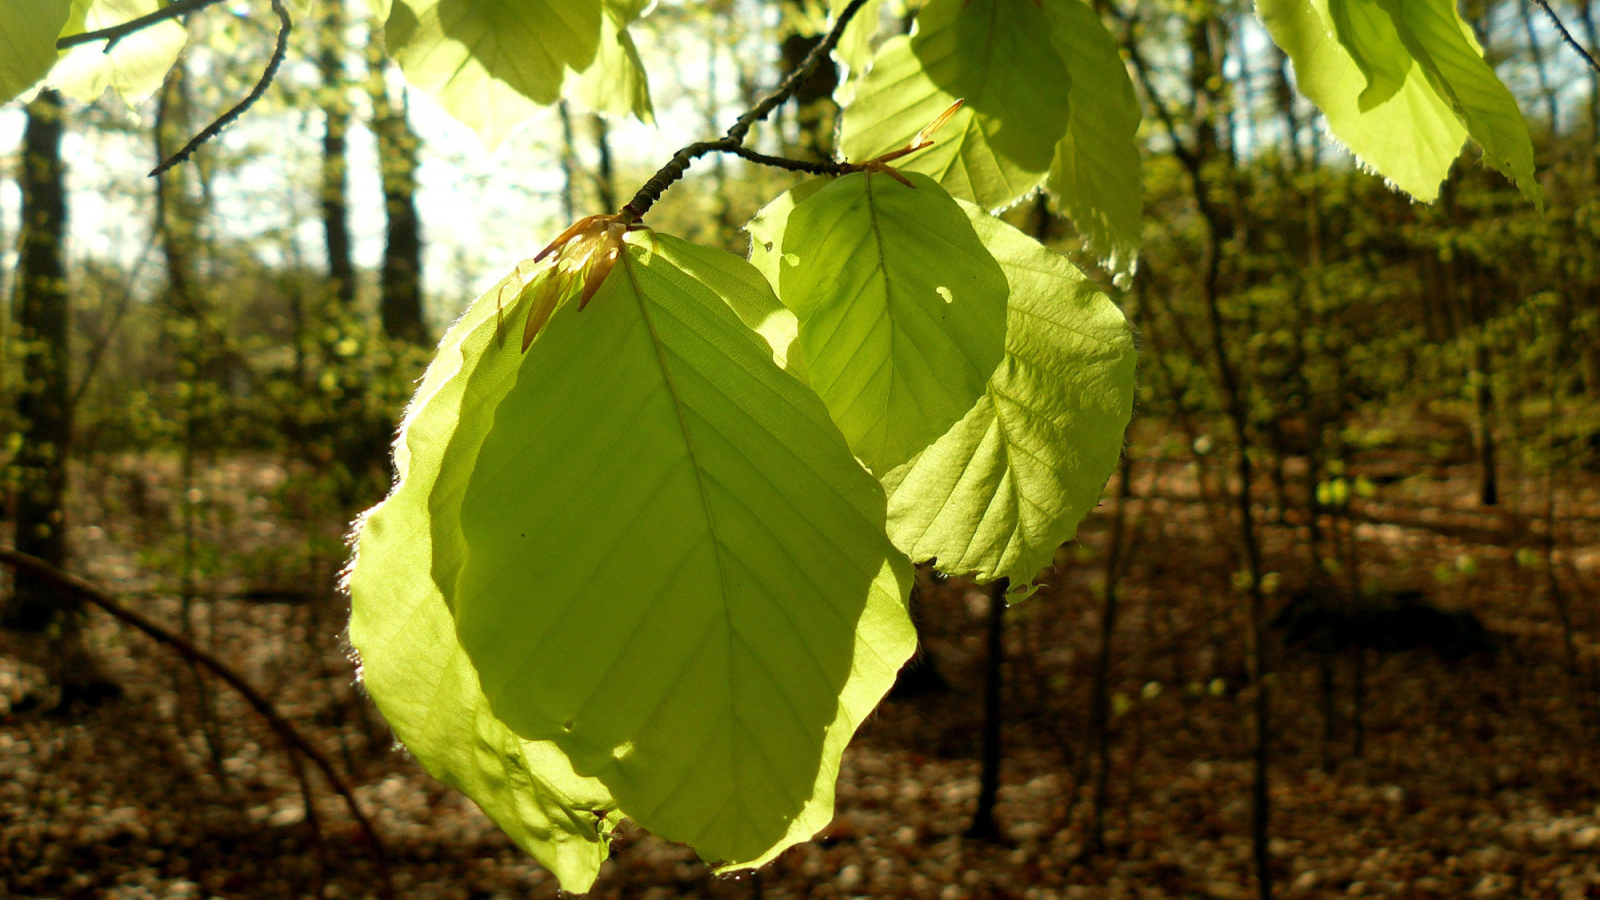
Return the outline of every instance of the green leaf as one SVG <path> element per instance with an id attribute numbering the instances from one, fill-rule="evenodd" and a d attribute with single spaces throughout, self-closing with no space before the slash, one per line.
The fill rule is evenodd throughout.
<path id="1" fill-rule="evenodd" d="M 936 559 L 939 570 L 950 575 L 972 575 L 982 582 L 1005 576 L 1021 586 L 1049 564 L 1057 547 L 1074 536 L 1078 523 L 1096 503 L 1116 463 L 1131 413 L 1136 358 L 1131 331 L 1118 308 L 1064 257 L 976 207 L 963 205 L 979 235 L 997 259 L 1011 286 L 1005 356 L 975 407 L 954 427 L 915 459 L 887 474 L 890 537 L 916 561 Z"/>
<path id="2" fill-rule="evenodd" d="M 617 805 L 599 782 L 577 776 L 561 751 L 553 743 L 522 740 L 494 718 L 480 688 L 477 675 L 456 638 L 454 622 L 444 598 L 429 576 L 434 534 L 459 512 L 430 513 L 428 501 L 439 477 L 446 444 L 459 427 L 473 420 L 462 417 L 464 400 L 477 398 L 467 392 L 468 376 L 509 358 L 496 341 L 495 299 L 499 286 L 478 300 L 444 338 L 405 417 L 395 449 L 397 483 L 389 498 L 362 517 L 357 528 L 357 554 L 347 581 L 352 600 L 350 640 L 360 654 L 362 680 L 400 740 L 434 776 L 467 794 L 511 837 L 557 876 L 564 890 L 581 893 L 590 887 L 608 853 L 607 834 L 616 821 L 614 815 L 601 825 L 589 810 L 609 811 Z"/>
<path id="3" fill-rule="evenodd" d="M 1400 37 L 1438 95 L 1446 100 L 1483 152 L 1485 161 L 1514 181 L 1531 203 L 1543 207 L 1543 193 L 1536 179 L 1532 143 L 1525 121 L 1514 97 L 1484 59 L 1479 46 L 1451 0 L 1379 0 L 1392 16 Z"/>
<path id="4" fill-rule="evenodd" d="M 602 0 L 394 0 L 386 28 L 386 45 L 411 83 L 435 97 L 451 115 L 476 130 L 487 146 L 494 146 L 536 110 L 534 104 L 547 105 L 559 101 L 567 71 L 582 73 L 594 62 L 601 47 Z"/>
<path id="5" fill-rule="evenodd" d="M 872 57 L 872 41 L 880 27 L 881 11 L 884 0 L 866 0 L 846 27 L 832 53 L 835 60 L 847 67 L 844 76 L 834 93 L 834 99 L 842 108 L 852 101 L 861 77 Z M 835 20 L 853 0 L 832 0 L 829 12 Z"/>
<path id="6" fill-rule="evenodd" d="M 914 35 L 893 37 L 880 48 L 852 103 L 843 112 L 840 144 L 847 159 L 860 162 L 904 147 L 957 98 L 965 103 L 937 134 L 935 145 L 903 160 L 902 169 L 930 175 L 953 195 L 991 209 L 1008 206 L 1038 187 L 1045 179 L 1069 123 L 1071 73 L 1052 41 L 1051 23 L 1032 0 L 931 0 L 919 15 Z"/>
<path id="7" fill-rule="evenodd" d="M 84 103 L 97 101 L 107 88 L 113 88 L 130 107 L 148 97 L 158 88 L 180 54 L 187 39 L 186 29 L 174 19 L 155 24 L 125 37 L 107 52 L 104 42 L 78 46 L 64 53 L 49 75 L 47 83 L 67 96 Z M 74 0 L 71 17 L 61 36 L 100 30 L 132 20 L 156 11 L 164 5 L 160 0 Z"/>
<path id="8" fill-rule="evenodd" d="M 779 298 L 799 318 L 799 337 L 810 380 L 859 458 L 876 473 L 886 472 L 930 444 L 971 409 L 1004 353 L 1006 278 L 957 203 L 926 175 L 910 174 L 913 189 L 884 174 L 854 173 L 835 180 L 792 209 L 784 231 L 779 280 Z"/>
<path id="9" fill-rule="evenodd" d="M 0 0 L 0 103 L 8 102 L 44 78 L 58 58 L 55 42 L 68 21 L 72 8 L 72 0 Z"/>
<path id="10" fill-rule="evenodd" d="M 773 363 L 771 346 L 747 328 L 721 293 L 765 289 L 745 261 L 667 237 L 636 236 L 588 307 L 562 306 L 524 357 L 475 459 L 460 514 L 468 550 L 454 589 L 457 630 L 498 717 L 526 738 L 554 740 L 579 771 L 605 783 L 626 815 L 659 836 L 691 843 L 703 857 L 736 867 L 758 863 L 827 824 L 842 748 L 915 647 L 905 606 L 912 570 L 885 537 L 882 488 L 857 464 L 817 397 Z M 770 308 L 770 300 L 731 297 L 740 309 Z M 705 281 L 690 273 L 721 271 Z"/>
<path id="11" fill-rule="evenodd" d="M 1067 132 L 1057 145 L 1047 188 L 1087 241 L 1087 249 L 1115 273 L 1132 273 L 1142 241 L 1142 176 L 1137 134 L 1141 118 L 1140 104 L 1114 38 L 1091 7 L 1079 0 L 1047 0 L 1044 8 L 1051 21 L 1053 39 L 1070 72 L 1070 117 Z"/>
<path id="12" fill-rule="evenodd" d="M 1412 56 L 1403 43 L 1388 13 L 1374 0 L 1329 0 L 1329 11 L 1338 41 L 1349 54 L 1366 79 L 1366 87 L 1358 97 L 1358 108 L 1365 113 L 1394 96 L 1403 86 L 1413 64 Z"/>
<path id="13" fill-rule="evenodd" d="M 644 5 L 635 0 L 607 0 L 605 17 L 595 60 L 581 75 L 567 74 L 577 83 L 567 91 L 591 110 L 621 117 L 633 114 L 646 123 L 654 122 L 653 107 L 645 67 L 627 26 L 639 16 Z"/>
<path id="14" fill-rule="evenodd" d="M 1326 0 L 1257 0 L 1257 10 L 1275 43 L 1287 53 L 1293 63 L 1298 89 L 1323 112 L 1330 130 L 1361 162 L 1419 200 L 1431 201 L 1438 196 L 1438 188 L 1460 151 L 1467 132 L 1449 105 L 1433 89 L 1419 67 L 1410 70 L 1402 87 L 1390 99 L 1363 111 L 1358 97 L 1366 90 L 1367 80 L 1351 55 L 1333 36 L 1335 29 Z"/>

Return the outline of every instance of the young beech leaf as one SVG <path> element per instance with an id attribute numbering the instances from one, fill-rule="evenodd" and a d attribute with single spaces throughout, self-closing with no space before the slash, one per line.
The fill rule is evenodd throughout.
<path id="1" fill-rule="evenodd" d="M 916 561 L 935 559 L 941 573 L 973 576 L 983 581 L 1005 576 L 1018 585 L 1030 582 L 1096 503 L 1116 463 L 1131 413 L 1136 357 L 1131 331 L 1119 309 L 1064 257 L 972 205 L 963 205 L 980 237 L 997 259 L 1011 286 L 1005 355 L 975 407 L 933 445 L 883 478 L 889 494 L 889 536 Z"/>
<path id="2" fill-rule="evenodd" d="M 841 151 L 851 160 L 867 160 L 909 145 L 914 136 L 958 98 L 966 101 L 929 148 L 896 164 L 900 169 L 928 174 L 953 195 L 991 209 L 1008 206 L 1041 185 L 1050 169 L 1057 145 L 1068 129 L 1072 75 L 1051 38 L 1051 23 L 1035 0 L 931 0 L 919 14 L 914 35 L 894 37 L 882 45 L 841 120 Z"/>
<path id="3" fill-rule="evenodd" d="M 1358 108 L 1364 113 L 1393 97 L 1402 88 L 1414 62 L 1402 41 L 1389 14 L 1374 0 L 1329 0 L 1329 12 L 1339 44 L 1348 52 L 1366 79 L 1366 87 L 1358 97 Z"/>
<path id="4" fill-rule="evenodd" d="M 780 300 L 799 317 L 799 341 L 812 387 L 819 393 L 856 455 L 874 472 L 883 473 L 908 459 L 936 439 L 972 408 L 1004 352 L 1006 278 L 956 202 L 926 175 L 907 173 L 915 189 L 884 175 L 860 172 L 837 178 L 792 209 L 784 231 L 778 283 Z"/>
<path id="5" fill-rule="evenodd" d="M 81 45 L 63 53 L 47 79 L 47 84 L 78 101 L 88 104 L 98 100 L 108 87 L 114 88 L 126 103 L 132 105 L 146 98 L 158 88 L 188 39 L 185 27 L 175 20 L 168 20 L 128 35 L 108 50 L 104 42 Z M 62 36 L 98 30 L 127 22 L 156 11 L 163 5 L 159 0 L 74 0 L 71 16 Z"/>
<path id="6" fill-rule="evenodd" d="M 1527 126 L 1515 99 L 1483 57 L 1482 50 L 1456 9 L 1454 0 L 1378 0 L 1391 16 L 1401 39 L 1435 91 L 1448 103 L 1484 154 L 1484 161 L 1515 182 L 1530 202 L 1543 206 L 1543 193 L 1535 177 L 1533 148 Z"/>
<path id="7" fill-rule="evenodd" d="M 758 864 L 829 822 L 840 754 L 859 723 L 886 691 L 916 642 L 905 606 L 912 570 L 884 533 L 885 500 L 881 488 L 856 462 L 818 397 L 773 362 L 773 350 L 734 310 L 756 316 L 773 301 L 732 295 L 768 291 L 743 259 L 673 239 L 638 233 L 587 308 L 561 307 L 525 355 L 504 351 L 517 367 L 475 454 L 447 455 L 446 465 L 468 472 L 459 503 L 462 556 L 451 587 L 456 628 L 496 716 L 525 739 L 554 741 L 580 774 L 598 779 L 616 799 L 620 812 L 661 837 L 689 842 L 706 859 L 734 867 Z"/>
<path id="8" fill-rule="evenodd" d="M 493 147 L 536 110 L 533 104 L 551 104 L 560 99 L 567 72 L 587 71 L 600 49 L 603 13 L 601 0 L 394 0 L 386 26 L 386 45 L 411 84 L 429 93 L 454 117 L 476 130 L 486 145 Z"/>
<path id="9" fill-rule="evenodd" d="M 1256 8 L 1272 39 L 1291 58 L 1299 91 L 1316 104 L 1325 117 L 1330 131 L 1365 165 L 1402 190 L 1423 201 L 1437 199 L 1439 186 L 1461 150 L 1467 131 L 1450 106 L 1434 90 L 1418 66 L 1410 69 L 1401 88 L 1385 101 L 1364 111 L 1359 101 L 1369 82 L 1353 57 L 1334 37 L 1336 31 L 1327 0 L 1257 0 Z"/>
<path id="10" fill-rule="evenodd" d="M 1069 127 L 1056 148 L 1047 186 L 1062 210 L 1087 239 L 1089 249 L 1113 273 L 1132 273 L 1142 239 L 1142 175 L 1137 133 L 1141 118 L 1140 105 L 1116 42 L 1089 4 L 1076 0 L 1047 0 L 1043 6 L 1050 20 L 1052 37 L 1071 74 Z"/>
<path id="11" fill-rule="evenodd" d="M 496 341 L 496 298 L 502 287 L 521 283 L 514 275 L 479 299 L 445 336 L 403 421 L 394 453 L 398 480 L 388 499 L 362 517 L 355 532 L 356 558 L 346 578 L 352 601 L 350 640 L 360 654 L 362 682 L 399 738 L 431 774 L 468 795 L 519 844 L 556 875 L 565 891 L 586 892 L 608 854 L 608 834 L 615 817 L 600 825 L 591 811 L 615 809 L 616 803 L 597 780 L 577 777 L 562 751 L 552 743 L 522 740 L 493 716 L 469 660 L 457 640 L 450 610 L 430 575 L 436 533 L 458 532 L 457 508 L 430 509 L 428 501 L 442 472 L 445 448 L 456 431 L 488 416 L 481 391 L 494 392 L 481 378 L 468 393 L 468 377 L 498 365 L 514 371 L 521 355 Z"/>
<path id="12" fill-rule="evenodd" d="M 0 103 L 8 102 L 44 78 L 59 57 L 54 43 L 67 24 L 73 5 L 71 0 L 0 0 L 0 49 L 0 91 Z"/>
<path id="13" fill-rule="evenodd" d="M 643 5 L 635 0 L 607 0 L 602 30 L 594 62 L 580 74 L 569 71 L 563 93 L 573 97 L 592 110 L 622 117 L 632 114 L 647 123 L 654 123 L 654 117 L 646 70 L 628 27 L 642 12 Z"/>
<path id="14" fill-rule="evenodd" d="M 1023 585 L 1048 563 L 1057 547 L 1073 536 L 1077 524 L 1096 501 L 1115 464 L 1131 409 L 1135 355 L 1131 332 L 1120 310 L 1066 259 L 972 205 L 963 203 L 963 210 L 1008 279 L 1010 295 L 1005 357 L 987 384 L 982 398 L 955 426 L 914 459 L 890 471 L 883 480 L 890 491 L 890 537 L 917 561 L 936 558 L 939 570 L 986 580 L 1004 575 Z M 774 280 L 781 264 L 767 246 L 781 246 L 795 200 L 784 194 L 765 207 L 746 227 L 752 237 L 752 261 Z M 828 182 L 816 178 L 790 190 L 803 198 Z"/>

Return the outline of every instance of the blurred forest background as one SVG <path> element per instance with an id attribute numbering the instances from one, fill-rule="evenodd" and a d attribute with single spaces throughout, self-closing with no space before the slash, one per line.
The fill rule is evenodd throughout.
<path id="1" fill-rule="evenodd" d="M 1262 561 L 1271 703 L 1270 867 L 1281 896 L 1600 898 L 1600 78 L 1569 53 L 1533 0 L 1467 0 L 1464 14 L 1529 118 L 1550 207 L 1542 215 L 1466 153 L 1433 205 L 1417 205 L 1363 172 L 1330 138 L 1246 4 L 1227 0 L 1093 0 L 1122 45 L 1146 107 L 1145 250 L 1133 282 L 1112 290 L 1141 337 L 1140 390 L 1120 474 L 1031 600 L 999 613 L 973 585 L 922 578 L 915 601 L 925 652 L 845 757 L 837 820 L 820 839 L 789 851 L 757 878 L 717 879 L 686 850 L 625 829 L 594 891 L 603 897 L 1240 898 L 1255 894 L 1250 854 L 1249 606 L 1239 573 Z M 549 108 L 491 152 L 395 75 L 364 4 L 325 0 L 305 8 L 277 84 L 238 126 L 159 179 L 144 173 L 248 90 L 268 60 L 274 22 L 237 3 L 191 17 L 191 47 L 154 97 L 131 110 L 113 95 L 84 107 L 47 92 L 0 113 L 0 419 L 14 547 L 64 566 L 235 669 L 326 756 L 375 824 L 400 897 L 553 897 L 555 884 L 472 807 L 399 751 L 360 688 L 340 635 L 349 609 L 337 586 L 350 520 L 387 491 L 392 430 L 439 334 L 470 300 L 577 216 L 613 210 L 678 146 L 719 130 L 798 62 L 825 26 L 824 4 L 802 0 L 665 0 L 634 29 L 652 78 L 658 123 L 606 120 L 574 105 Z M 308 819 L 299 767 L 241 698 L 198 666 L 96 610 L 58 619 L 56 587 L 20 574 L 7 595 L 0 646 L 0 897 L 372 897 L 383 865 L 337 797 L 313 777 Z M 653 228 L 743 252 L 742 225 L 788 178 L 721 158 L 701 165 L 650 214 Z M 758 146 L 793 157 L 832 153 L 837 72 L 823 71 L 758 134 Z M 1067 221 L 1030 200 L 1006 216 L 1093 271 Z M 987 696 L 1000 728 L 998 793 L 979 779 Z M 1553 5 L 1591 48 L 1600 13 L 1582 0 Z M 905 28 L 909 10 L 887 3 L 884 34 Z"/>

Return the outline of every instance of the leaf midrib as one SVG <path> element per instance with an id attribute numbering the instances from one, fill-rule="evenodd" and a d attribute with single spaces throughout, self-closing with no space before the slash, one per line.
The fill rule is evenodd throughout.
<path id="1" fill-rule="evenodd" d="M 690 429 L 685 405 L 673 377 L 663 342 L 648 308 L 632 259 L 631 247 L 623 246 L 620 256 L 661 372 L 663 382 L 671 401 L 674 413 L 678 421 L 689 461 L 694 473 L 710 538 L 714 562 L 716 566 L 726 631 L 727 651 L 727 681 L 730 709 L 729 720 L 738 721 L 732 710 L 732 668 L 734 656 L 734 629 L 729 608 L 730 589 L 727 582 L 728 570 L 722 556 L 722 548 L 711 503 L 707 481 Z M 731 746 L 734 739 L 734 729 L 729 727 L 728 738 Z M 737 755 L 730 745 L 730 758 L 737 760 Z"/>

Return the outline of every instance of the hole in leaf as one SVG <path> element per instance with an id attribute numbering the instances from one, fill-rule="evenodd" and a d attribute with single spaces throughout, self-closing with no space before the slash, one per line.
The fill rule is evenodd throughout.
<path id="1" fill-rule="evenodd" d="M 953 294 L 946 286 L 938 286 L 935 290 L 944 300 L 947 304 L 953 302 Z"/>

